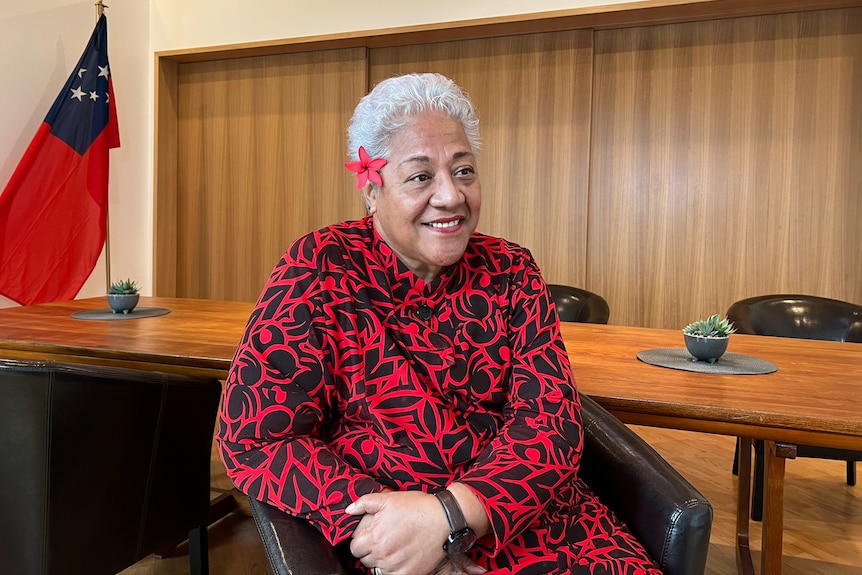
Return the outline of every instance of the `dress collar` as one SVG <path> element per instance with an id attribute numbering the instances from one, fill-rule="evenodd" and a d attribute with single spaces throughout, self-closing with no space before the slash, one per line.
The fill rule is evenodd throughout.
<path id="1" fill-rule="evenodd" d="M 394 303 L 401 303 L 419 305 L 436 305 L 443 299 L 449 285 L 460 263 L 451 266 L 432 282 L 427 282 L 408 268 L 406 264 L 399 259 L 394 251 L 380 235 L 374 225 L 373 216 L 367 216 L 364 220 L 370 231 L 372 240 L 371 245 L 373 257 L 382 269 L 388 284 L 389 290 Z"/>

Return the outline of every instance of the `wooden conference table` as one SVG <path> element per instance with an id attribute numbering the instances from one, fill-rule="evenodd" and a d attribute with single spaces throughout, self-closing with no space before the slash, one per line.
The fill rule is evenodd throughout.
<path id="1" fill-rule="evenodd" d="M 764 375 L 715 375 L 657 367 L 637 360 L 639 350 L 683 347 L 681 331 L 588 324 L 563 323 L 562 331 L 579 388 L 627 423 L 746 437 L 740 459 L 739 503 L 737 513 L 739 571 L 753 574 L 748 538 L 751 468 L 750 438 L 766 440 L 766 488 L 763 525 L 762 575 L 781 573 L 783 516 L 784 458 L 795 456 L 793 444 L 800 443 L 862 450 L 862 413 L 856 400 L 862 385 L 862 345 L 734 334 L 728 351 L 767 360 L 777 365 L 778 371 Z M 165 315 L 136 319 L 91 321 L 72 318 L 74 311 L 107 309 L 105 297 L 0 310 L 0 358 L 43 359 L 134 367 L 224 378 L 253 305 L 249 303 L 152 297 L 142 297 L 138 307 L 163 307 L 171 311 Z"/>
<path id="2" fill-rule="evenodd" d="M 626 423 L 728 435 L 741 437 L 737 513 L 737 560 L 740 574 L 754 573 L 749 547 L 751 464 L 751 442 L 755 439 L 765 440 L 765 478 L 762 535 L 761 575 L 781 574 L 785 458 L 795 458 L 795 443 L 862 450 L 862 415 L 857 398 L 862 390 L 862 344 L 733 334 L 727 351 L 770 361 L 779 368 L 774 373 L 759 375 L 717 375 L 656 367 L 637 360 L 637 353 L 647 349 L 684 347 L 681 331 L 571 323 L 561 327 L 578 387 Z"/>

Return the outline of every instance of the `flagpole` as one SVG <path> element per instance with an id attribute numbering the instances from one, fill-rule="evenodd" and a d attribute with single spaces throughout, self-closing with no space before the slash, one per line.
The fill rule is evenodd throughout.
<path id="1" fill-rule="evenodd" d="M 110 194 L 108 189 L 108 197 L 106 203 L 106 227 L 105 250 L 105 262 L 106 284 L 105 288 L 106 294 L 112 283 L 110 248 L 110 201 Z M 108 7 L 103 4 L 103 0 L 96 0 L 95 4 L 96 8 L 96 18 L 97 22 L 104 12 L 104 9 Z"/>

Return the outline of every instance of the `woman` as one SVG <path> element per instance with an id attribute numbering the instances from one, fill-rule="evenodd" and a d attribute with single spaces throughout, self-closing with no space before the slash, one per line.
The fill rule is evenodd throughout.
<path id="1" fill-rule="evenodd" d="M 554 306 L 538 268 L 528 251 L 504 240 L 475 233 L 482 201 L 477 165 L 478 119 L 470 101 L 453 81 L 436 74 L 398 76 L 380 83 L 358 103 L 347 134 L 355 161 L 345 164 L 355 173 L 370 215 L 361 220 L 333 225 L 298 239 L 276 266 L 249 321 L 226 382 L 219 429 L 221 451 L 228 473 L 240 490 L 309 521 L 333 544 L 348 543 L 357 574 L 420 575 L 435 573 L 595 573 L 656 574 L 660 572 L 624 526 L 576 479 L 582 438 L 579 403 Z"/>

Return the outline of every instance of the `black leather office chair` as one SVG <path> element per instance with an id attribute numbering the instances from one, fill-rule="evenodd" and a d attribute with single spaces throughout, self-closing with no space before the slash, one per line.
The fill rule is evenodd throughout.
<path id="1" fill-rule="evenodd" d="M 862 306 L 839 300 L 816 296 L 796 294 L 769 294 L 742 299 L 732 304 L 726 314 L 740 333 L 782 337 L 862 343 Z M 846 483 L 851 486 L 856 484 L 856 462 L 862 460 L 862 452 L 806 445 L 797 445 L 797 457 L 803 457 L 842 460 L 846 461 Z M 755 465 L 754 492 L 752 500 L 752 519 L 761 521 L 763 504 L 763 441 L 755 441 Z M 738 458 L 739 440 L 733 464 L 733 473 L 738 474 Z"/>
<path id="2" fill-rule="evenodd" d="M 844 342 L 862 343 L 862 306 L 839 300 L 809 295 L 780 294 L 750 297 L 736 302 L 728 309 L 727 316 L 735 325 L 739 333 Z"/>
<path id="3" fill-rule="evenodd" d="M 549 284 L 548 287 L 556 306 L 557 312 L 561 321 L 572 322 L 607 324 L 610 312 L 608 304 L 604 298 L 599 295 L 584 289 L 558 284 Z"/>
<path id="4" fill-rule="evenodd" d="M 698 575 L 705 571 L 713 513 L 710 503 L 653 449 L 628 427 L 588 397 L 581 396 L 585 439 L 580 475 L 590 487 L 628 526 L 666 575 Z M 275 575 L 346 575 L 347 571 L 341 562 L 338 554 L 313 527 L 303 520 L 289 515 L 265 503 L 249 498 L 251 510 L 262 538 L 270 566 Z"/>
<path id="5" fill-rule="evenodd" d="M 207 574 L 207 527 L 210 510 L 210 467 L 213 432 L 221 388 L 218 380 L 100 366 L 0 360 L 0 478 L 0 572 L 18 575 L 59 575 L 64 574 L 113 575 L 151 554 L 172 549 L 188 538 L 191 574 Z"/>

